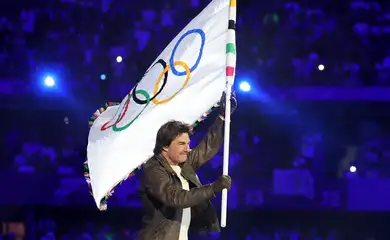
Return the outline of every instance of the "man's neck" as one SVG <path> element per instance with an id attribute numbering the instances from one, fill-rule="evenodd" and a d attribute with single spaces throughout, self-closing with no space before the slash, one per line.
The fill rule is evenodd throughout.
<path id="1" fill-rule="evenodd" d="M 162 152 L 162 155 L 166 160 L 170 166 L 177 166 L 178 164 L 173 162 L 165 152 Z"/>

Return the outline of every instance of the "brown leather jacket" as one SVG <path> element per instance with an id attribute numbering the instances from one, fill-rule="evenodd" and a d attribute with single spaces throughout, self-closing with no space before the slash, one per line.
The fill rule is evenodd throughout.
<path id="1" fill-rule="evenodd" d="M 218 117 L 214 124 L 209 130 L 207 136 L 190 152 L 186 162 L 180 165 L 182 169 L 182 176 L 187 179 L 190 185 L 190 191 L 182 190 L 182 186 L 180 180 L 163 156 L 159 155 L 153 157 L 147 161 L 140 176 L 141 180 L 140 193 L 144 212 L 143 225 L 138 237 L 139 240 L 178 240 L 183 208 L 191 207 L 191 218 L 190 231 L 194 230 L 216 232 L 220 232 L 219 222 L 213 206 L 210 201 L 215 195 L 211 185 L 202 185 L 195 171 L 217 154 L 223 142 L 223 130 L 224 122 Z"/>

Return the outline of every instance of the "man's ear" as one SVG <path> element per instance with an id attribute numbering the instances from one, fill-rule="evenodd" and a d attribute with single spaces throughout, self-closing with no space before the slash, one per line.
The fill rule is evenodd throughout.
<path id="1" fill-rule="evenodd" d="M 166 152 L 168 151 L 168 147 L 163 147 L 162 150 Z"/>

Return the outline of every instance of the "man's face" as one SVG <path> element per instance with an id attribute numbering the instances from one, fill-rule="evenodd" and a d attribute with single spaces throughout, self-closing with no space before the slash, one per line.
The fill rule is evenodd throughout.
<path id="1" fill-rule="evenodd" d="M 172 141 L 172 142 L 169 147 L 165 148 L 164 151 L 166 151 L 170 161 L 173 163 L 171 164 L 177 164 L 185 162 L 187 160 L 187 156 L 190 150 L 189 143 L 190 145 L 190 139 L 188 134 L 187 133 L 183 133 L 179 135 Z"/>

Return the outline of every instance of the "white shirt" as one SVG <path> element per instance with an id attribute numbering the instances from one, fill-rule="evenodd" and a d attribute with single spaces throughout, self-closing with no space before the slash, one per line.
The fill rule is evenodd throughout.
<path id="1" fill-rule="evenodd" d="M 182 214 L 182 218 L 179 236 L 179 239 L 177 240 L 188 240 L 188 232 L 190 224 L 191 218 L 191 208 L 184 208 Z M 181 175 L 181 167 L 177 165 L 171 165 L 172 168 L 180 179 L 182 185 L 182 189 L 185 190 L 189 191 L 189 184 L 187 180 Z"/>

